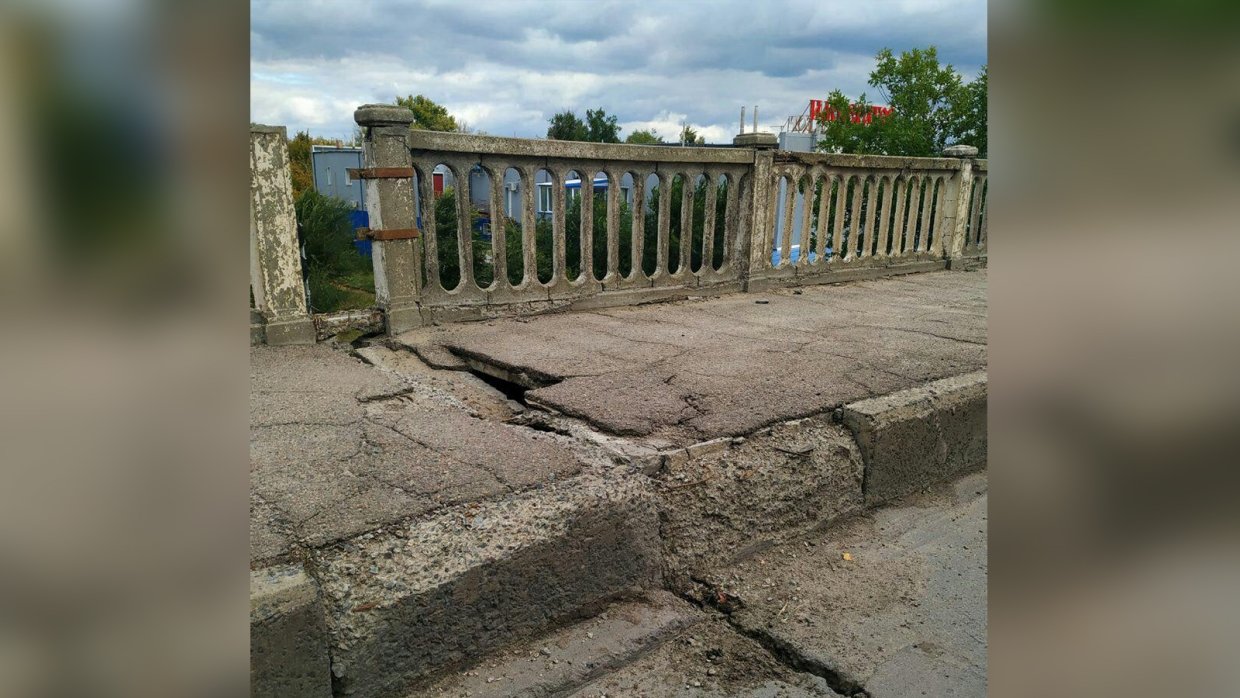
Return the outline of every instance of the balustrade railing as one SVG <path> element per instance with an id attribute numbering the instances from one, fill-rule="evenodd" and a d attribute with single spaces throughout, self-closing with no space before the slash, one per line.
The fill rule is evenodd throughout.
<path id="1" fill-rule="evenodd" d="M 751 273 L 754 278 L 774 278 L 829 273 L 837 270 L 903 267 L 907 271 L 943 266 L 950 231 L 948 213 L 954 178 L 959 174 L 961 160 L 949 158 L 917 158 L 776 152 L 772 169 L 771 193 L 779 200 L 767 208 L 769 217 L 762 229 L 765 237 L 759 244 L 772 251 Z"/>
<path id="2" fill-rule="evenodd" d="M 413 130 L 408 135 L 413 184 L 418 194 L 424 272 L 420 288 L 420 305 L 430 315 L 504 312 L 504 306 L 567 302 L 599 295 L 600 303 L 629 302 L 673 289 L 740 287 L 740 249 L 746 239 L 741 191 L 752 164 L 752 152 L 744 149 L 682 148 L 524 140 Z M 434 176 L 437 169 L 450 176 L 455 198 L 455 231 L 439 230 Z M 487 184 L 488 219 L 480 231 L 473 221 L 474 180 Z M 549 208 L 540 221 L 535 203 L 542 185 Z M 568 214 L 570 185 L 578 186 L 572 225 Z M 601 210 L 606 225 L 595 223 L 595 196 L 606 201 Z M 505 197 L 519 192 L 519 206 L 512 207 Z M 456 250 L 445 259 L 441 244 Z"/>
<path id="3" fill-rule="evenodd" d="M 412 112 L 388 105 L 365 105 L 354 114 L 365 133 L 363 168 L 353 173 L 364 180 L 371 230 L 377 301 L 389 334 L 426 324 L 570 308 L 631 304 L 652 300 L 955 267 L 980 264 L 987 256 L 988 166 L 970 146 L 949 146 L 941 159 L 784 152 L 768 148 L 770 140 L 750 139 L 748 148 L 667 147 L 502 138 L 411 130 Z M 288 160 L 282 130 L 258 126 L 252 135 L 252 286 L 258 313 L 266 317 L 268 341 L 307 341 L 306 316 L 295 257 L 296 235 L 286 173 L 272 173 Z M 448 182 L 456 201 L 451 206 L 444 196 Z"/>

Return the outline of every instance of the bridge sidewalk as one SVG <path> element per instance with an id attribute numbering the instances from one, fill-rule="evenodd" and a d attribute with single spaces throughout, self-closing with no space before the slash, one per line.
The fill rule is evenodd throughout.
<path id="1" fill-rule="evenodd" d="M 365 347 L 257 347 L 252 350 L 251 435 L 252 695 L 284 695 L 295 682 L 300 695 L 392 695 L 474 658 L 641 592 L 662 587 L 683 594 L 698 580 L 757 551 L 933 482 L 985 465 L 986 273 L 938 273 L 664 304 L 426 328 Z"/>

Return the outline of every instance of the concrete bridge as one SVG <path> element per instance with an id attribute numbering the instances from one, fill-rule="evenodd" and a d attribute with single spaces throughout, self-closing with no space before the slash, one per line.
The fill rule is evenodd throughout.
<path id="1" fill-rule="evenodd" d="M 964 146 L 932 159 L 782 153 L 760 134 L 746 134 L 737 148 L 668 148 L 520 140 L 410 131 L 411 115 L 392 106 L 361 107 L 378 308 L 349 316 L 314 317 L 304 308 L 282 130 L 261 127 L 252 132 L 252 281 L 256 300 L 251 397 L 252 693 L 261 696 L 568 695 L 985 695 L 986 165 Z M 550 277 L 538 278 L 532 188 L 524 186 L 520 273 L 507 269 L 506 222 L 494 215 L 485 286 L 467 214 L 458 217 L 459 283 L 442 285 L 433 219 L 418 212 L 433 195 L 427 173 L 442 162 L 460 175 L 479 165 L 498 183 L 514 167 L 528 183 L 541 168 L 560 181 L 601 172 L 612 181 L 704 182 L 706 219 L 696 223 L 688 185 L 675 227 L 668 195 L 657 197 L 654 268 L 644 265 L 645 215 L 621 231 L 617 186 L 607 189 L 606 244 L 594 245 L 595 226 L 583 206 L 580 231 L 566 231 L 563 187 L 554 187 Z M 324 337 L 353 322 L 382 332 L 347 345 Z"/>

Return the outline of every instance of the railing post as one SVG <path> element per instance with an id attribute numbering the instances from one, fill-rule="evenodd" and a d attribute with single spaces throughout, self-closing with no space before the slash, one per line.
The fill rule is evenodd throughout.
<path id="1" fill-rule="evenodd" d="M 292 190 L 286 127 L 250 125 L 250 162 L 251 174 L 250 197 L 251 283 L 256 308 L 265 319 L 265 337 L 268 344 L 313 344 L 316 340 L 314 325 L 308 314 Z"/>
<path id="2" fill-rule="evenodd" d="M 769 264 L 771 252 L 767 237 L 770 233 L 768 223 L 774 209 L 771 181 L 775 149 L 778 142 L 776 135 L 766 132 L 758 132 L 755 125 L 755 132 L 738 134 L 733 140 L 734 146 L 754 148 L 750 209 L 751 214 L 746 222 L 746 235 L 740 240 L 736 258 L 742 262 L 739 273 L 743 289 L 747 291 L 752 274 Z"/>
<path id="3" fill-rule="evenodd" d="M 945 157 L 961 159 L 960 168 L 952 178 L 952 182 L 947 191 L 944 226 L 950 233 L 945 250 L 949 268 L 953 267 L 953 260 L 958 260 L 963 257 L 966 241 L 970 196 L 973 180 L 973 159 L 978 153 L 978 148 L 967 145 L 959 144 L 946 147 L 943 151 Z"/>
<path id="4" fill-rule="evenodd" d="M 393 335 L 421 325 L 422 321 L 418 304 L 421 286 L 421 241 L 415 238 L 372 242 L 372 257 L 378 306 L 383 309 L 387 334 Z M 371 104 L 359 107 L 354 114 L 355 121 L 363 130 L 363 168 L 410 168 L 412 163 L 408 140 L 409 129 L 414 117 L 412 111 L 400 106 Z M 372 231 L 418 228 L 412 177 L 384 176 L 364 179 L 366 206 Z M 433 202 L 424 202 L 424 215 L 434 215 Z"/>

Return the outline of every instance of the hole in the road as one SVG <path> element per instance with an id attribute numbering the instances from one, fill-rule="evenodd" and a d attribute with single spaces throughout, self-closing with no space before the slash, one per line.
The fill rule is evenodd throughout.
<path id="1" fill-rule="evenodd" d="M 525 395 L 529 388 L 514 382 L 500 378 L 477 369 L 470 365 L 469 372 L 477 377 L 506 396 L 507 398 L 515 401 L 524 406 L 528 407 L 526 400 Z"/>

